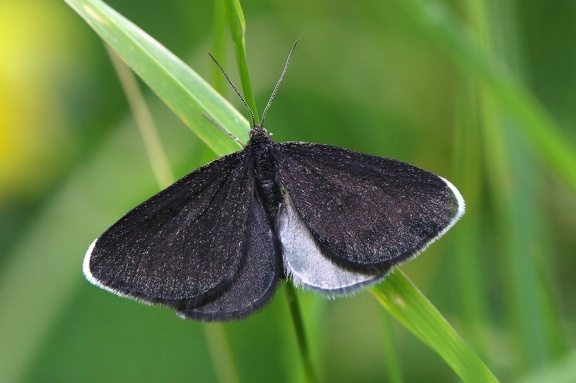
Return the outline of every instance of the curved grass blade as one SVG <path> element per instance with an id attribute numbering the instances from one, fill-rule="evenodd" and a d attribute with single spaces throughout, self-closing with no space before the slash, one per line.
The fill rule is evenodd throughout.
<path id="1" fill-rule="evenodd" d="M 257 124 L 259 124 L 259 115 L 252 88 L 248 68 L 246 56 L 246 46 L 245 37 L 246 27 L 245 18 L 239 0 L 223 0 L 225 3 L 227 16 L 236 55 L 237 66 L 241 81 L 245 100 L 253 111 Z"/>
<path id="2" fill-rule="evenodd" d="M 397 270 L 392 273 L 379 285 L 369 290 L 385 308 L 389 311 L 406 327 L 433 350 L 439 354 L 459 377 L 465 382 L 484 383 L 494 383 L 498 381 L 476 354 L 470 349 L 437 310 L 405 276 L 401 271 Z"/>
<path id="3" fill-rule="evenodd" d="M 95 30 L 104 41 L 110 45 L 129 67 L 135 71 L 162 100 L 219 156 L 238 150 L 238 145 L 212 124 L 202 113 L 207 114 L 220 125 L 243 142 L 248 140 L 249 123 L 236 110 L 193 70 L 151 37 L 111 8 L 99 0 L 65 0 L 69 5 Z"/>

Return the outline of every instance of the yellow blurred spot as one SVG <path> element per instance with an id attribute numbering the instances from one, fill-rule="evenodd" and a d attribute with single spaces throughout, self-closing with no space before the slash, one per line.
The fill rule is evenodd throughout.
<path id="1" fill-rule="evenodd" d="M 74 75 L 75 56 L 74 30 L 68 22 L 76 15 L 62 2 L 29 0 L 25 1 L 11 0 L 1 0 L 0 6 L 0 205 L 14 199 L 27 198 L 43 192 L 42 188 L 57 172 L 62 162 L 74 147 L 71 134 L 66 128 L 60 82 Z"/>

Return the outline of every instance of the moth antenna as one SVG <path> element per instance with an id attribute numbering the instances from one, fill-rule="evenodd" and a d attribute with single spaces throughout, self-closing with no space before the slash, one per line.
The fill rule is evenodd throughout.
<path id="1" fill-rule="evenodd" d="M 257 126 L 256 125 L 256 120 L 253 112 L 248 104 L 238 89 L 232 82 L 229 77 L 226 73 L 223 68 L 215 58 L 209 52 L 209 55 L 211 58 L 216 64 L 222 73 L 225 77 L 230 86 L 231 86 L 242 102 L 250 115 L 252 126 L 253 127 Z"/>
<path id="2" fill-rule="evenodd" d="M 265 118 L 268 110 L 284 78 L 288 68 L 293 53 L 299 41 L 299 39 L 297 39 L 293 45 L 293 46 L 289 54 L 282 72 L 280 77 L 274 89 L 264 110 L 262 114 L 260 125 L 264 127 Z"/>
<path id="3" fill-rule="evenodd" d="M 227 130 L 209 115 L 208 114 L 203 112 L 203 116 L 219 129 L 229 136 L 231 138 L 238 143 L 244 148 L 245 146 L 240 139 Z"/>

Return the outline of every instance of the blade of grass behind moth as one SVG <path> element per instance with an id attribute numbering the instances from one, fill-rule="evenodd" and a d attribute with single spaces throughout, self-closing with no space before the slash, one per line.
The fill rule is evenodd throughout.
<path id="1" fill-rule="evenodd" d="M 295 331 L 299 349 L 307 383 L 314 383 L 318 382 L 312 361 L 307 339 L 301 312 L 295 288 L 291 282 L 285 284 L 285 286 L 288 302 Z"/>
<path id="2" fill-rule="evenodd" d="M 240 381 L 239 377 L 229 345 L 228 339 L 221 323 L 203 323 L 204 334 L 206 338 L 211 359 L 218 381 L 222 383 L 239 383 Z"/>

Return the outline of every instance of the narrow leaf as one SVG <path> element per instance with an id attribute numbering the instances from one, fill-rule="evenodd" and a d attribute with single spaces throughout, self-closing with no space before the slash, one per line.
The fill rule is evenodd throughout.
<path id="1" fill-rule="evenodd" d="M 209 121 L 204 114 L 208 115 L 221 126 L 244 142 L 247 141 L 249 126 L 246 120 L 236 110 L 193 70 L 151 37 L 115 11 L 99 0 L 65 0 L 99 35 L 158 95 L 216 154 L 223 155 L 238 150 L 238 145 Z"/>
<path id="2" fill-rule="evenodd" d="M 406 327 L 433 350 L 437 352 L 464 382 L 484 383 L 497 382 L 495 377 L 479 358 L 463 341 L 437 310 L 407 278 L 397 269 L 395 272 L 388 276 L 384 282 L 371 289 L 371 292 L 385 308 L 389 311 Z"/>

